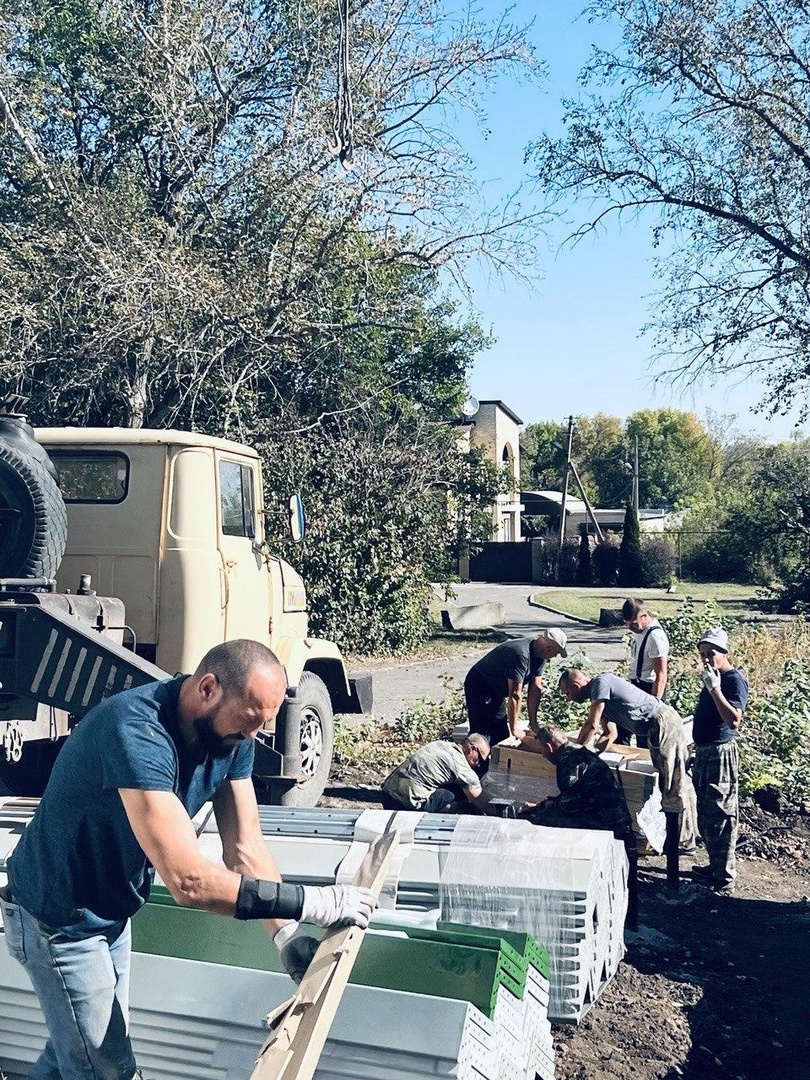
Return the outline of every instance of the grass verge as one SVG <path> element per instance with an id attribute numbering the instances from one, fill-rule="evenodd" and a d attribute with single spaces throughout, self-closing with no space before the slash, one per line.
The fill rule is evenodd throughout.
<path id="1" fill-rule="evenodd" d="M 598 622 L 601 608 L 617 609 L 631 595 L 645 600 L 658 617 L 672 617 L 677 613 L 684 598 L 692 597 L 698 609 L 708 600 L 714 600 L 722 613 L 737 616 L 767 610 L 767 601 L 763 601 L 757 594 L 755 586 L 726 583 L 702 583 L 680 582 L 676 593 L 670 594 L 664 589 L 646 589 L 632 590 L 600 587 L 555 589 L 538 591 L 532 595 L 535 602 L 578 617 Z"/>

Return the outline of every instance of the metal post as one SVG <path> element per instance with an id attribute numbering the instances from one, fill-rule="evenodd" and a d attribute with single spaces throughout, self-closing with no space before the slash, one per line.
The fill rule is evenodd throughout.
<path id="1" fill-rule="evenodd" d="M 568 428 L 566 458 L 563 481 L 562 499 L 561 500 L 558 545 L 555 562 L 555 582 L 559 582 L 560 568 L 560 562 L 565 533 L 565 515 L 568 491 L 569 473 L 571 462 L 572 444 L 574 425 L 574 416 L 568 416 Z"/>
<path id="2" fill-rule="evenodd" d="M 634 443 L 633 479 L 633 504 L 636 516 L 638 519 L 639 509 L 639 470 L 638 447 L 638 436 L 634 436 Z"/>
<path id="3" fill-rule="evenodd" d="M 666 829 L 665 851 L 666 861 L 666 876 L 667 884 L 672 890 L 677 891 L 680 883 L 679 862 L 680 827 L 681 813 L 672 811 L 665 811 Z"/>
<path id="4" fill-rule="evenodd" d="M 590 518 L 595 530 L 595 532 L 600 543 L 604 543 L 604 536 L 595 515 L 575 465 L 571 460 L 570 467 L 580 491 L 587 513 Z"/>

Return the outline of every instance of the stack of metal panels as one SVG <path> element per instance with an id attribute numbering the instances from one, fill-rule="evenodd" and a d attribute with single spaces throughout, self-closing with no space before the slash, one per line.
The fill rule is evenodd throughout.
<path id="1" fill-rule="evenodd" d="M 399 818 L 413 818 L 413 844 L 402 865 L 396 896 L 396 909 L 440 909 L 442 918 L 464 923 L 529 931 L 548 948 L 551 959 L 551 1020 L 578 1022 L 614 974 L 624 953 L 624 922 L 627 906 L 627 861 L 623 845 L 606 832 L 538 828 L 526 822 L 484 817 L 402 814 Z M 290 808 L 262 808 L 262 827 L 285 879 L 307 883 L 334 881 L 367 815 L 355 810 L 330 810 L 325 820 L 317 820 L 318 810 L 301 811 Z M 218 841 L 209 822 L 201 839 L 211 857 L 218 857 Z"/>
<path id="2" fill-rule="evenodd" d="M 466 1001 L 351 984 L 345 991 L 316 1074 L 316 1080 L 422 1080 L 449 1077 L 470 1080 L 554 1080 L 550 1035 L 542 1039 L 542 997 L 534 997 L 534 983 L 523 1007 L 502 987 L 490 1018 Z M 143 1073 L 158 1080 L 247 1080 L 264 1038 L 263 1014 L 288 998 L 293 987 L 288 977 L 275 973 L 135 952 L 133 957 L 131 1031 L 136 1057 Z M 5 1018 L 0 1067 L 10 1080 L 25 1075 L 44 1045 L 47 1029 L 23 969 L 2 950 L 0 954 L 0 1007 Z"/>

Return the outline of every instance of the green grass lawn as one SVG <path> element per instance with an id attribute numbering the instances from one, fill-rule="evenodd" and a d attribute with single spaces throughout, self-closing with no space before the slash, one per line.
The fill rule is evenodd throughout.
<path id="1" fill-rule="evenodd" d="M 570 614 L 598 622 L 601 608 L 619 609 L 628 596 L 643 598 L 655 615 L 669 617 L 676 613 L 681 602 L 686 596 L 690 596 L 698 603 L 707 599 L 714 599 L 722 610 L 737 616 L 767 609 L 767 601 L 763 602 L 757 594 L 757 586 L 721 583 L 678 582 L 677 591 L 673 594 L 668 594 L 665 589 L 644 589 L 632 590 L 596 587 L 544 588 L 534 590 L 533 598 L 536 602 Z"/>

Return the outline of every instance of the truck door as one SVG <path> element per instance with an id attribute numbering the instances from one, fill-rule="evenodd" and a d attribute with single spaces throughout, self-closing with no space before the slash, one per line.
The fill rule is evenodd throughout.
<path id="1" fill-rule="evenodd" d="M 263 556 L 256 549 L 261 537 L 258 519 L 257 494 L 259 487 L 257 480 L 258 461 L 245 461 L 218 454 L 219 511 L 220 516 L 218 541 L 223 568 L 226 639 L 251 638 L 268 643 L 270 634 L 269 595 L 269 578 Z"/>

